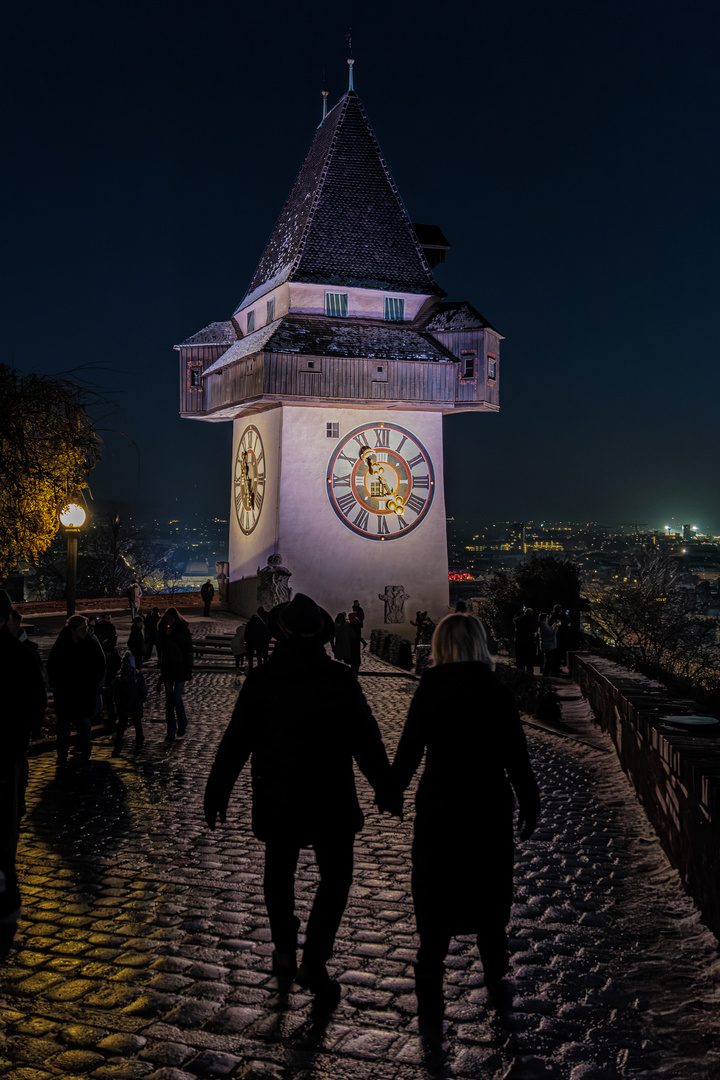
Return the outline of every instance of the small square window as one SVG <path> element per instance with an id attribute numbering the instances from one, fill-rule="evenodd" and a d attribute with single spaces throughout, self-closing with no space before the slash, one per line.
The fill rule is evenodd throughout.
<path id="1" fill-rule="evenodd" d="M 255 310 L 253 309 L 247 313 L 247 321 L 246 325 L 248 334 L 254 333 L 255 327 Z"/>
<path id="2" fill-rule="evenodd" d="M 274 321 L 275 317 L 275 298 L 273 297 L 267 300 L 267 310 L 266 325 Z"/>
<path id="3" fill-rule="evenodd" d="M 308 360 L 307 365 L 308 369 L 314 369 L 316 363 L 312 360 Z"/>
<path id="4" fill-rule="evenodd" d="M 384 317 L 385 321 L 404 321 L 405 300 L 403 298 L 386 296 L 384 300 Z"/>
<path id="5" fill-rule="evenodd" d="M 325 314 L 328 316 L 343 317 L 347 317 L 348 313 L 348 294 L 344 293 L 338 293 L 326 292 L 325 297 Z"/>
<path id="6" fill-rule="evenodd" d="M 339 439 L 339 422 L 337 423 L 328 422 L 326 425 L 326 437 L 328 438 Z"/>

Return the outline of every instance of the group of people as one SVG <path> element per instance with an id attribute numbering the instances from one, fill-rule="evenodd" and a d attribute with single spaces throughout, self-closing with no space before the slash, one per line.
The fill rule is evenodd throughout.
<path id="1" fill-rule="evenodd" d="M 319 995 L 334 997 L 340 990 L 327 969 L 352 882 L 354 837 L 364 824 L 355 786 L 353 761 L 374 788 L 377 810 L 402 817 L 404 792 L 425 756 L 425 767 L 417 789 L 411 885 L 420 944 L 415 967 L 418 1014 L 428 1036 L 442 1030 L 444 961 L 452 935 L 475 934 L 487 985 L 495 992 L 509 969 L 507 926 L 512 898 L 514 797 L 518 797 L 520 837 L 527 840 L 535 828 L 541 805 L 517 708 L 510 693 L 496 680 L 482 624 L 474 616 L 455 612 L 439 622 L 432 639 L 433 666 L 424 672 L 414 696 L 394 761 L 390 764 L 377 723 L 349 664 L 333 662 L 325 646 L 337 636 L 337 622 L 308 596 L 301 594 L 271 610 L 267 623 L 276 643 L 269 661 L 248 673 L 205 786 L 204 815 L 210 829 L 225 821 L 234 784 L 246 763 L 251 760 L 253 833 L 266 847 L 263 885 L 273 947 L 272 970 L 280 988 L 288 991 L 293 982 Z M 300 849 L 313 848 L 320 878 L 306 927 L 303 952 L 298 966 L 299 920 L 295 911 L 294 880 Z"/>
<path id="2" fill-rule="evenodd" d="M 394 760 L 391 765 L 376 720 L 364 696 L 351 659 L 332 660 L 326 645 L 338 641 L 339 625 L 363 624 L 356 600 L 351 618 L 332 617 L 307 596 L 301 594 L 258 616 L 275 648 L 252 646 L 258 662 L 245 679 L 206 784 L 203 813 L 210 829 L 225 821 L 233 786 L 246 763 L 251 759 L 253 832 L 266 848 L 263 887 L 273 945 L 272 972 L 285 993 L 295 983 L 331 1001 L 340 991 L 327 969 L 352 882 L 354 839 L 364 822 L 355 786 L 354 762 L 373 787 L 377 811 L 403 818 L 403 794 L 425 758 L 416 796 L 411 885 L 419 942 L 415 970 L 418 1012 L 425 1034 L 437 1034 L 442 1028 L 444 963 L 452 935 L 475 935 L 487 986 L 497 991 L 509 969 L 507 929 L 512 898 L 515 801 L 521 839 L 533 834 L 541 805 L 517 708 L 509 691 L 496 680 L 483 625 L 473 616 L 459 611 L 440 620 L 432 636 L 433 666 L 424 671 L 411 704 Z M 0 766 L 0 953 L 4 919 L 11 921 L 19 903 L 14 858 L 29 740 L 45 714 L 45 688 L 39 660 L 12 634 L 9 603 L 0 596 L 0 664 L 23 673 L 23 707 L 10 711 L 17 723 L 9 756 Z M 58 719 L 58 760 L 66 760 L 73 726 L 81 761 L 89 759 L 91 722 L 98 712 L 108 653 L 118 649 L 106 615 L 92 632 L 85 615 L 71 616 L 51 650 L 46 668 Z M 171 606 L 158 621 L 159 683 L 166 691 L 167 740 L 183 737 L 187 726 L 182 690 L 192 674 L 192 641 L 186 620 Z M 142 714 L 148 688 L 134 652 L 128 649 L 110 685 L 117 713 L 116 751 L 128 724 L 134 724 L 136 749 L 143 745 Z M 302 848 L 313 848 L 320 878 L 305 931 L 304 949 L 298 966 L 299 921 L 295 909 L 295 871 Z M 3 805 L 13 791 L 13 813 Z"/>
<path id="3" fill-rule="evenodd" d="M 513 618 L 516 667 L 533 675 L 536 666 L 540 668 L 540 674 L 544 676 L 559 676 L 566 665 L 569 636 L 570 612 L 557 603 L 550 612 L 541 612 L 536 616 L 532 608 L 524 606 Z"/>
<path id="4" fill-rule="evenodd" d="M 52 688 L 57 730 L 57 764 L 61 771 L 67 766 L 73 728 L 76 734 L 74 749 L 78 764 L 87 764 L 92 754 L 92 725 L 105 713 L 104 731 L 115 736 L 113 755 L 120 755 L 126 730 L 132 725 L 135 732 L 133 751 L 138 754 L 144 745 L 143 715 L 148 689 L 142 668 L 157 650 L 159 675 L 156 688 L 165 690 L 166 741 L 171 742 L 185 734 L 188 722 L 183 700 L 184 684 L 192 677 L 193 647 L 188 623 L 174 606 L 163 613 L 155 606 L 147 616 L 137 613 L 132 619 L 126 650 L 122 656 L 118 647 L 118 633 L 109 611 L 99 618 L 77 614 L 70 617 L 50 650 L 46 666 L 48 686 Z"/>
<path id="5" fill-rule="evenodd" d="M 350 613 L 340 612 L 336 615 L 334 622 L 334 635 L 332 643 L 332 648 L 335 659 L 349 666 L 356 675 L 360 672 L 361 652 L 368 645 L 362 635 L 365 613 L 358 600 L 354 600 Z"/>

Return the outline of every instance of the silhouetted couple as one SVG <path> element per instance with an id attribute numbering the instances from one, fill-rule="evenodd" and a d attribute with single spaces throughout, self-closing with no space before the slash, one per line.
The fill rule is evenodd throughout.
<path id="1" fill-rule="evenodd" d="M 394 765 L 390 767 L 377 724 L 351 669 L 330 659 L 324 646 L 333 636 L 333 620 L 307 596 L 300 595 L 273 609 L 268 619 L 277 644 L 270 661 L 247 677 L 210 774 L 205 795 L 205 819 L 213 830 L 218 817 L 224 822 L 232 788 L 243 766 L 252 756 L 253 832 L 265 845 L 264 889 L 273 944 L 272 971 L 282 986 L 294 982 L 316 993 L 340 992 L 326 970 L 352 882 L 354 835 L 364 825 L 354 783 L 353 759 L 372 785 L 379 810 L 402 815 L 402 793 L 426 753 L 426 766 L 418 788 L 413 855 L 412 889 L 420 943 L 416 973 L 419 1013 L 426 1021 L 442 1023 L 444 961 L 451 935 L 476 933 L 487 981 L 500 980 L 508 969 L 506 928 L 512 895 L 514 789 L 518 797 L 523 839 L 532 833 L 540 806 L 519 717 L 511 696 L 495 681 L 481 623 L 471 615 L 450 615 L 438 625 L 433 641 L 434 667 L 425 672 L 412 703 Z M 294 878 L 300 849 L 314 848 L 320 879 L 307 927 L 300 969 L 296 961 L 299 921 L 295 915 Z"/>

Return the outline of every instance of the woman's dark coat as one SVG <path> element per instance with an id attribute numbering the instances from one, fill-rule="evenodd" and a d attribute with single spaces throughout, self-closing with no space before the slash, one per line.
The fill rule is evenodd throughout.
<path id="1" fill-rule="evenodd" d="M 425 754 L 425 768 L 418 785 L 413 850 L 413 896 L 419 932 L 444 927 L 451 935 L 477 933 L 484 925 L 507 925 L 512 897 L 514 790 L 522 812 L 535 819 L 539 812 L 539 794 L 528 756 L 525 738 L 514 699 L 485 664 L 478 662 L 444 664 L 426 670 L 414 696 L 392 768 L 394 786 L 401 791 L 406 788 Z"/>
<path id="2" fill-rule="evenodd" d="M 160 676 L 163 682 L 184 682 L 191 678 L 193 663 L 193 651 L 191 633 L 184 623 L 174 622 L 170 635 L 166 633 L 164 624 L 160 625 L 157 643 L 160 665 Z"/>
<path id="3" fill-rule="evenodd" d="M 47 662 L 48 681 L 53 691 L 54 706 L 58 720 L 74 723 L 96 715 L 99 705 L 98 696 L 105 676 L 105 656 L 99 641 L 90 634 L 74 643 L 68 630 L 64 629 L 52 647 Z"/>
<path id="4" fill-rule="evenodd" d="M 386 787 L 390 766 L 376 721 L 352 672 L 347 667 L 330 659 L 321 645 L 295 647 L 279 642 L 268 663 L 250 672 L 240 692 L 230 723 L 220 743 L 205 794 L 206 816 L 219 810 L 223 819 L 234 783 L 246 762 L 251 758 L 253 803 L 252 828 L 259 840 L 284 839 L 307 847 L 315 838 L 360 831 L 364 820 L 356 793 L 353 759 L 378 793 Z"/>

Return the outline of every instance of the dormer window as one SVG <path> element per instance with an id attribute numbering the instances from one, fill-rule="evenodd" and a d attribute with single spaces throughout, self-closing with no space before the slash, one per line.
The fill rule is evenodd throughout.
<path id="1" fill-rule="evenodd" d="M 275 298 L 273 297 L 267 300 L 267 310 L 266 325 L 268 325 L 275 320 Z"/>
<path id="2" fill-rule="evenodd" d="M 348 313 L 348 293 L 325 292 L 325 312 L 326 316 L 341 317 L 347 317 Z"/>
<path id="3" fill-rule="evenodd" d="M 384 317 L 385 321 L 404 321 L 405 313 L 405 299 L 398 297 L 386 296 L 384 300 Z"/>
<path id="4" fill-rule="evenodd" d="M 247 316 L 246 330 L 247 334 L 253 333 L 255 329 L 255 309 L 248 311 Z"/>

